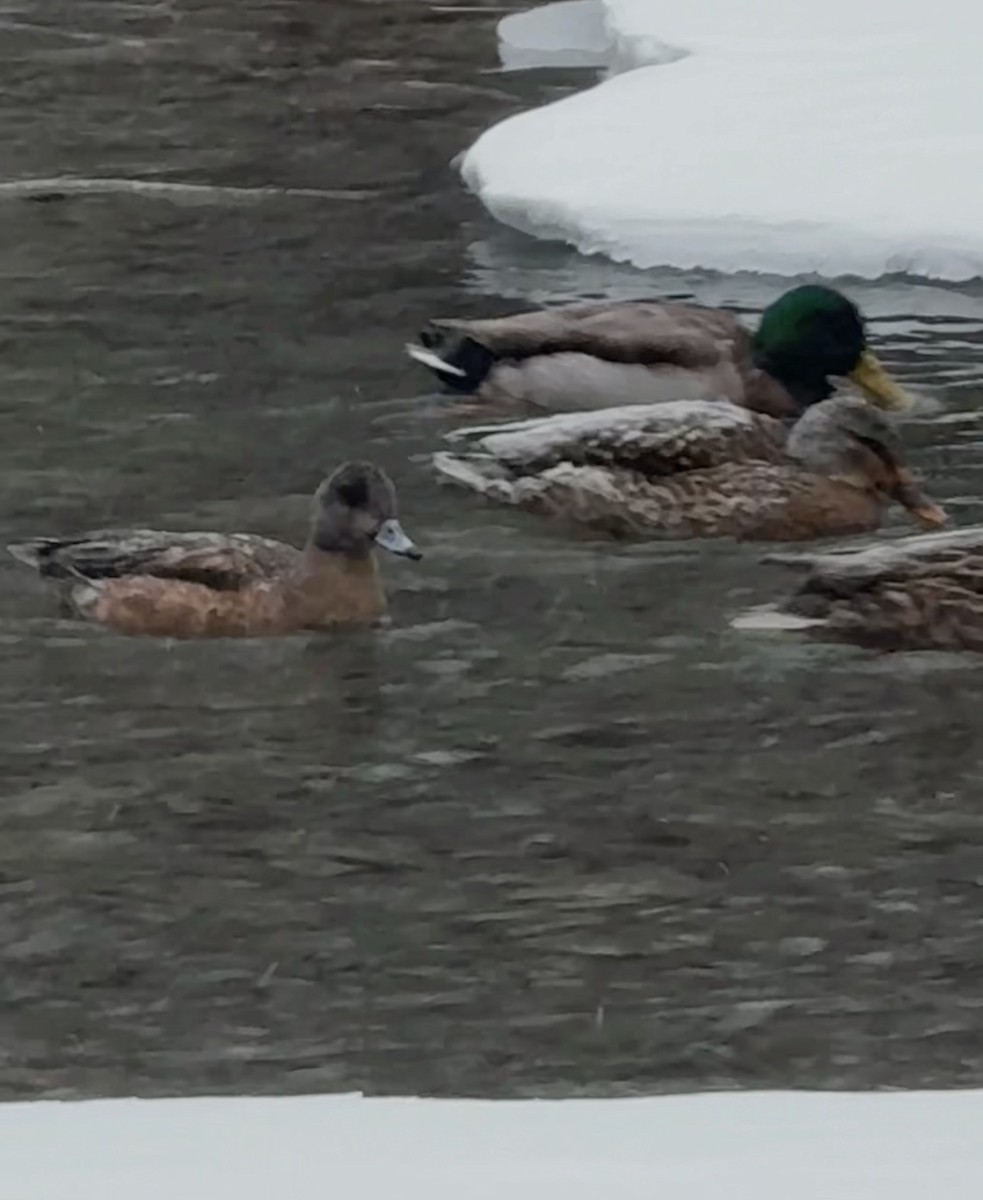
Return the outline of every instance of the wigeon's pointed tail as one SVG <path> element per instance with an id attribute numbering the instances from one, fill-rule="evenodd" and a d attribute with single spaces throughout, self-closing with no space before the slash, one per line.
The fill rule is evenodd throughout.
<path id="1" fill-rule="evenodd" d="M 43 574 L 46 560 L 49 554 L 61 544 L 58 539 L 38 538 L 21 542 L 9 543 L 6 548 L 12 557 L 24 565 Z"/>
<path id="2" fill-rule="evenodd" d="M 77 587 L 98 587 L 102 584 L 75 566 L 68 555 L 58 557 L 58 551 L 64 549 L 66 545 L 64 540 L 52 538 L 38 538 L 27 541 L 8 544 L 6 548 L 13 558 L 38 572 L 42 577 L 74 581 Z"/>
<path id="3" fill-rule="evenodd" d="M 65 544 L 61 540 L 39 538 L 21 542 L 8 544 L 6 548 L 13 558 L 37 572 L 43 577 L 54 578 L 72 582 L 66 597 L 69 604 L 81 617 L 89 618 L 105 586 L 104 581 L 92 579 L 77 568 L 70 560 L 53 562 L 53 555 Z"/>

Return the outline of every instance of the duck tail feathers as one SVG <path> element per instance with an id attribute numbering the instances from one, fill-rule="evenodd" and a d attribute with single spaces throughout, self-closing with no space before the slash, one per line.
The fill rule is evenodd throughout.
<path id="1" fill-rule="evenodd" d="M 433 464 L 439 475 L 459 485 L 486 496 L 491 495 L 500 500 L 510 501 L 513 490 L 513 485 L 507 474 L 492 457 L 478 454 L 461 455 L 440 451 L 433 454 Z"/>
<path id="2" fill-rule="evenodd" d="M 406 352 L 410 358 L 426 367 L 442 379 L 461 379 L 465 377 L 466 372 L 441 358 L 436 352 L 424 346 L 414 343 L 407 343 L 405 347 Z"/>
<path id="3" fill-rule="evenodd" d="M 58 554 L 67 547 L 64 540 L 49 538 L 39 538 L 27 541 L 8 544 L 7 549 L 13 558 L 39 573 L 43 578 L 47 578 L 72 582 L 78 586 L 99 589 L 103 582 L 87 574 L 76 565 L 68 554 Z"/>
<path id="4" fill-rule="evenodd" d="M 39 538 L 21 542 L 9 543 L 6 548 L 9 554 L 20 563 L 34 570 L 42 571 L 46 554 L 58 544 L 56 540 Z"/>
<path id="5" fill-rule="evenodd" d="M 417 342 L 407 344 L 406 351 L 409 356 L 432 372 L 448 390 L 465 394 L 473 394 L 477 392 L 494 366 L 495 357 L 489 349 L 459 329 L 445 328 L 436 323 L 421 331 Z"/>
<path id="6" fill-rule="evenodd" d="M 824 618 L 807 617 L 790 612 L 773 605 L 765 605 L 739 614 L 731 620 L 730 624 L 733 629 L 751 632 L 789 632 L 820 628 L 826 626 L 827 622 Z"/>

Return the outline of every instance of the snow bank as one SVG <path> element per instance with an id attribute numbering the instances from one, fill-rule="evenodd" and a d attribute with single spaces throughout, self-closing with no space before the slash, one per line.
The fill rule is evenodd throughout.
<path id="1" fill-rule="evenodd" d="M 606 24 L 604 11 L 597 0 L 559 0 L 552 4 L 507 16 L 498 25 L 500 59 L 506 70 L 518 70 L 534 67 L 593 67 L 603 65 L 614 50 L 612 39 Z"/>
<path id="2" fill-rule="evenodd" d="M 825 0 L 822 5 L 791 4 L 788 0 L 602 0 L 607 40 L 603 56 L 615 75 L 586 91 L 503 122 L 483 134 L 462 159 L 463 178 L 498 219 L 517 228 L 643 267 L 656 266 L 875 278 L 895 271 L 955 281 L 983 275 L 983 73 L 979 68 L 983 8 L 955 0 Z M 539 12 L 533 43 L 545 46 L 550 20 L 558 47 L 588 25 L 582 5 L 564 4 Z M 521 41 L 521 24 L 500 31 Z"/>
<path id="3" fill-rule="evenodd" d="M 983 1186 L 983 1092 L 868 1094 L 802 1093 L 740 1093 L 636 1100 L 479 1102 L 339 1097 L 198 1099 L 0 1105 L 0 1193 L 11 1200 L 273 1200 L 366 1200 L 397 1196 L 403 1200 L 539 1200 L 553 1195 L 572 1200 L 763 1200 L 920 1200 L 935 1194 L 948 1200 L 978 1200 Z"/>

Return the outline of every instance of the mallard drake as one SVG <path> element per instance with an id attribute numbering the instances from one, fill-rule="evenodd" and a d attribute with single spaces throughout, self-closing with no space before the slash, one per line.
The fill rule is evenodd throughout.
<path id="1" fill-rule="evenodd" d="M 740 616 L 732 623 L 739 628 L 801 629 L 818 636 L 885 650 L 931 649 L 983 651 L 983 524 L 949 532 L 911 536 L 886 543 L 812 554 L 770 555 L 766 561 L 779 563 L 804 572 L 804 578 L 792 595 L 781 604 Z"/>
<path id="2" fill-rule="evenodd" d="M 368 462 L 347 462 L 321 483 L 313 499 L 310 532 L 303 549 L 253 534 L 122 529 L 95 531 L 68 538 L 41 538 L 7 546 L 12 555 L 47 578 L 64 582 L 71 607 L 78 615 L 124 633 L 185 638 L 263 636 L 324 628 L 342 624 L 370 624 L 385 615 L 386 601 L 371 551 L 376 544 L 395 554 L 417 559 L 422 555 L 402 529 L 397 516 L 395 488 L 385 472 Z"/>
<path id="3" fill-rule="evenodd" d="M 785 439 L 783 422 L 727 404 L 691 401 L 566 414 L 451 433 L 450 440 L 471 447 L 462 453 L 438 452 L 433 461 L 440 475 L 500 502 L 582 523 L 613 535 L 678 538 L 727 536 L 764 540 L 794 540 L 878 529 L 889 502 L 898 502 L 923 524 L 938 528 L 946 515 L 922 494 L 904 463 L 899 440 L 887 417 L 857 398 L 838 397 L 810 406 Z"/>
<path id="4" fill-rule="evenodd" d="M 850 378 L 874 405 L 889 409 L 908 408 L 909 399 L 868 348 L 864 319 L 856 305 L 835 289 L 819 285 L 804 285 L 788 291 L 765 310 L 753 335 L 730 313 L 696 305 L 654 300 L 575 304 L 481 320 L 433 320 L 407 352 L 430 369 L 447 388 L 491 405 L 561 411 L 681 399 L 727 400 L 778 417 L 795 416 L 833 393 L 830 376 Z"/>

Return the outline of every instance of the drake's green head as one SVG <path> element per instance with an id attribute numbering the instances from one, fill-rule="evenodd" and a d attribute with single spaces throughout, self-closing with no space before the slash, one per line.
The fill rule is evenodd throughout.
<path id="1" fill-rule="evenodd" d="M 847 377 L 861 389 L 869 401 L 880 408 L 898 410 L 910 407 L 910 400 L 902 388 L 890 377 L 874 354 L 868 348 L 864 320 L 856 305 L 835 289 L 819 285 L 804 285 L 788 291 L 766 309 L 752 340 L 754 363 L 784 386 L 792 397 L 803 409 L 830 396 L 833 390 L 829 376 Z"/>

